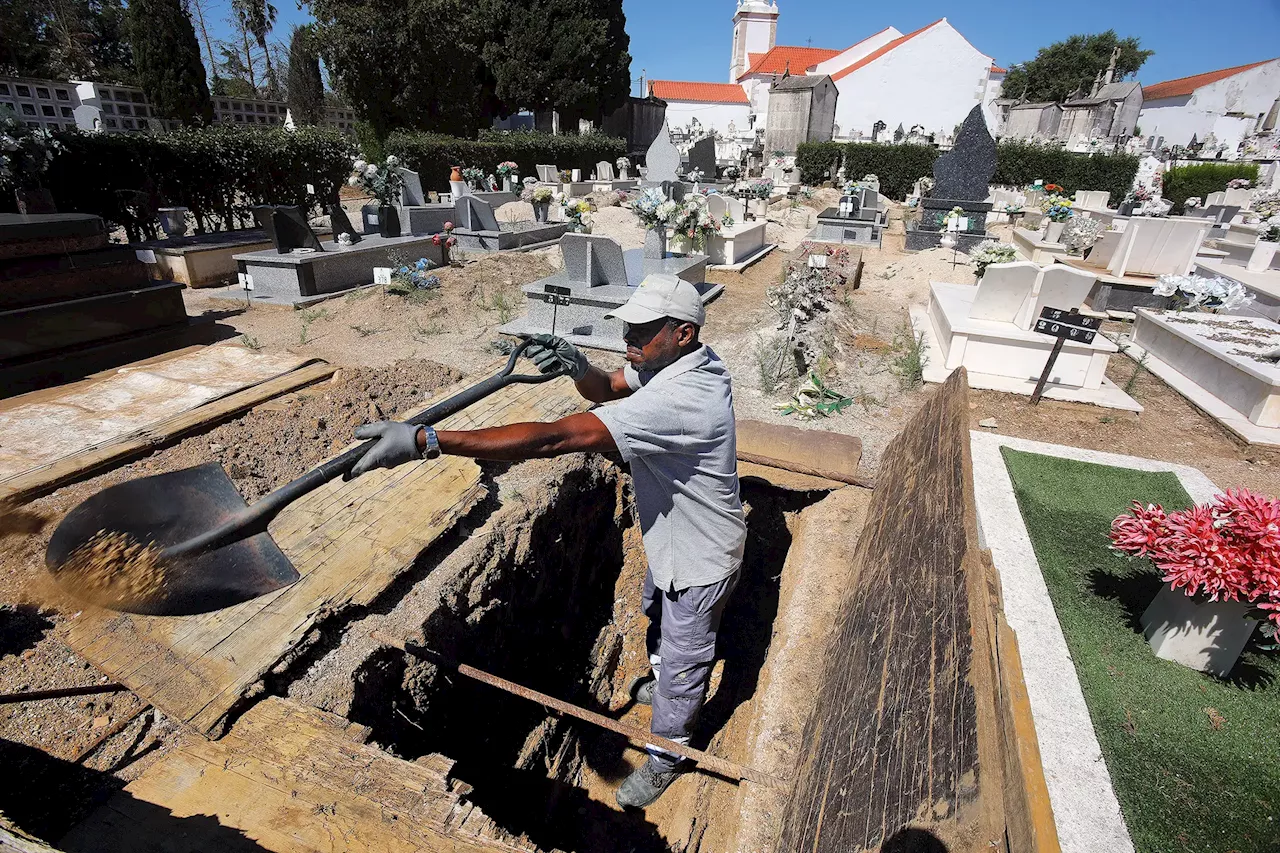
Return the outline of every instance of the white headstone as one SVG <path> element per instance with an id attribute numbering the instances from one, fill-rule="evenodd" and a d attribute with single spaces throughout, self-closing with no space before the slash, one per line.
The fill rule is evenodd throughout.
<path id="1" fill-rule="evenodd" d="M 536 165 L 539 182 L 550 183 L 559 183 L 559 171 L 555 165 Z"/>
<path id="2" fill-rule="evenodd" d="M 647 170 L 646 180 L 651 183 L 674 182 L 678 180 L 681 161 L 680 152 L 671 141 L 669 129 L 665 120 L 663 125 L 648 150 L 646 157 Z"/>
<path id="3" fill-rule="evenodd" d="M 600 181 L 611 181 L 615 179 L 612 165 L 606 161 L 599 161 L 596 165 L 596 179 Z"/>
<path id="4" fill-rule="evenodd" d="M 1039 292 L 1030 311 L 1020 325 L 1029 329 L 1045 307 L 1055 308 L 1069 311 L 1080 308 L 1097 280 L 1095 275 L 1060 264 L 1057 264 L 1044 270 L 1040 280 Z"/>
<path id="5" fill-rule="evenodd" d="M 1012 323 L 1016 321 L 1023 306 L 1032 293 L 1040 273 L 1040 266 L 1029 262 L 1015 262 L 1004 264 L 994 264 L 987 267 L 979 284 L 970 311 L 970 319 Z"/>

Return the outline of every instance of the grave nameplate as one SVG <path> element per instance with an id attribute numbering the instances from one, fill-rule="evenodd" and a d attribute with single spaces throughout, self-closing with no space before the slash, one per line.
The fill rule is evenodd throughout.
<path id="1" fill-rule="evenodd" d="M 1054 337 L 1055 342 L 1030 401 L 1032 405 L 1038 404 L 1046 384 L 1065 342 L 1069 340 L 1086 345 L 1092 344 L 1101 325 L 1101 319 L 1084 315 L 1073 309 L 1069 311 L 1045 306 L 1036 322 L 1033 331 Z"/>

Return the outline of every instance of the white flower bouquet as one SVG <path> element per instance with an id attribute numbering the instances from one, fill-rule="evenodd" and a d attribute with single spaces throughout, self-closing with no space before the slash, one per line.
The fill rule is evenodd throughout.
<path id="1" fill-rule="evenodd" d="M 1227 313 L 1250 303 L 1253 299 L 1239 282 L 1217 276 L 1211 277 L 1192 275 L 1164 275 L 1158 279 L 1154 289 L 1155 295 L 1172 297 L 1177 311 L 1192 309 L 1214 313 Z"/>

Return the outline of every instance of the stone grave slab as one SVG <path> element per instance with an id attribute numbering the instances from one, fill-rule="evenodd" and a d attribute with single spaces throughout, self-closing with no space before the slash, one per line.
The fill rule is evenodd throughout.
<path id="1" fill-rule="evenodd" d="M 604 236 L 567 233 L 560 241 L 565 266 L 553 276 L 524 286 L 528 309 L 528 314 L 499 328 L 502 334 L 519 335 L 553 332 L 565 338 L 578 345 L 618 352 L 625 352 L 622 321 L 604 318 L 605 314 L 624 304 L 645 276 L 656 273 L 674 274 L 694 284 L 707 302 L 718 296 L 724 286 L 704 283 L 708 256 L 669 257 L 661 260 L 644 258 L 642 248 L 623 252 L 616 242 Z M 548 301 L 547 286 L 567 290 L 557 305 Z"/>
<path id="2" fill-rule="evenodd" d="M 558 168 L 553 165 L 537 165 L 536 168 L 538 176 L 538 180 L 543 183 L 552 183 L 556 184 L 560 183 L 560 177 Z"/>
<path id="3" fill-rule="evenodd" d="M 427 204 L 427 198 L 423 191 L 419 175 L 417 172 L 403 168 L 397 168 L 403 182 L 401 190 L 401 207 L 409 207 Z"/>
<path id="4" fill-rule="evenodd" d="M 434 245 L 430 237 L 407 236 L 388 239 L 375 234 L 365 236 L 361 242 L 350 247 L 333 244 L 323 253 L 296 252 L 282 255 L 273 250 L 237 254 L 235 258 L 239 271 L 252 276 L 254 288 L 250 295 L 253 300 L 274 304 L 299 305 L 320 296 L 336 294 L 373 283 L 373 268 L 399 266 L 398 258 L 425 258 L 434 266 L 443 266 L 442 248 Z M 237 287 L 228 290 L 228 298 L 244 298 Z"/>
<path id="5" fill-rule="evenodd" d="M 989 265 L 978 285 L 970 307 L 969 318 L 975 320 L 1012 323 L 1017 320 L 1027 300 L 1031 297 L 1041 272 L 1039 265 L 1029 262 L 1014 262 Z"/>
<path id="6" fill-rule="evenodd" d="M 698 169 L 703 173 L 703 179 L 707 181 L 714 181 L 717 176 L 717 169 L 715 139 L 711 137 L 707 137 L 694 143 L 689 152 L 689 172 Z"/>
<path id="7" fill-rule="evenodd" d="M 105 247 L 108 243 L 108 233 L 101 218 L 95 215 L 73 213 L 51 214 L 34 214 L 0 213 L 0 259 L 35 256 L 56 253 L 72 253 Z"/>
<path id="8" fill-rule="evenodd" d="M 539 223 L 534 221 L 499 223 L 490 204 L 483 199 L 475 196 L 463 196 L 455 201 L 454 235 L 458 240 L 458 247 L 464 251 L 483 252 L 504 251 L 546 245 L 559 239 L 568 232 L 570 225 L 566 222 Z"/>
<path id="9" fill-rule="evenodd" d="M 145 287 L 0 311 L 0 363 L 45 357 L 60 350 L 124 338 L 164 328 L 186 326 L 187 318 L 181 294 L 184 286 L 176 283 L 148 283 Z"/>
<path id="10" fill-rule="evenodd" d="M 297 249 L 308 249 L 318 252 L 324 251 L 320 241 L 310 227 L 299 206 L 265 205 L 253 207 L 253 214 L 258 224 L 267 234 L 279 253 L 285 254 Z"/>
<path id="11" fill-rule="evenodd" d="M 833 207 L 825 210 L 817 215 L 817 225 L 807 239 L 819 241 L 862 246 L 881 247 L 885 225 L 884 216 L 878 212 L 875 219 L 867 220 L 858 215 L 846 216 L 841 215 L 838 208 Z"/>
<path id="12" fill-rule="evenodd" d="M 138 260 L 134 248 L 122 246 L 108 246 L 103 248 L 69 255 L 64 253 L 0 260 L 0 310 L 4 310 L 149 287 L 148 267 Z"/>
<path id="13" fill-rule="evenodd" d="M 601 182 L 615 180 L 613 165 L 607 161 L 599 161 L 596 165 L 595 180 Z"/>

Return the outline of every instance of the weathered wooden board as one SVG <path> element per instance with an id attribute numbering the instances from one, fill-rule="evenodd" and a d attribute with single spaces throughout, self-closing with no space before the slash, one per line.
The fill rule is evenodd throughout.
<path id="1" fill-rule="evenodd" d="M 428 850 L 446 853 L 487 850 L 537 852 L 529 840 L 506 833 L 464 799 L 465 789 L 451 779 L 452 761 L 434 755 L 411 764 L 363 742 L 367 731 L 340 717 L 278 698 L 269 698 L 252 707 L 220 742 L 190 736 L 66 835 L 59 846 L 68 853 L 230 853 L 252 850 L 280 853 L 335 853 L 342 851 L 397 853 Z"/>
<path id="2" fill-rule="evenodd" d="M 24 447 L 10 447 L 11 455 L 0 454 L 0 500 L 18 501 L 53 490 L 102 469 L 232 417 L 264 401 L 330 377 L 336 369 L 327 363 L 295 358 L 274 372 L 267 371 L 259 378 L 245 378 L 246 386 L 224 394 L 210 387 L 211 398 L 190 408 L 168 406 L 151 398 L 131 399 L 129 404 L 140 412 L 151 411 L 151 420 L 138 427 L 139 418 L 116 418 L 116 425 L 123 428 L 110 437 L 94 427 L 111 419 L 111 413 L 93 405 L 96 399 L 111 397 L 109 391 L 94 394 L 102 388 L 91 386 L 73 398 L 51 398 L 29 406 L 19 406 L 0 415 L 0 422 L 22 419 L 29 414 L 55 419 L 58 429 L 97 439 L 65 455 L 41 459 Z M 162 374 L 150 374 L 158 380 L 157 385 L 184 384 Z M 96 422 L 90 425 L 78 421 L 77 414 Z M 28 427 L 25 431 L 34 437 L 36 429 Z M 4 470 L 4 461 L 16 463 Z M 165 410 L 174 412 L 164 417 Z"/>
<path id="3" fill-rule="evenodd" d="M 967 383 L 959 369 L 925 404 L 887 448 L 877 474 L 877 486 L 854 560 L 856 580 L 838 617 L 815 710 L 805 729 L 803 760 L 782 826 L 779 850 L 812 853 L 877 849 L 891 840 L 896 850 L 932 850 L 930 834 L 954 853 L 989 850 L 1003 842 L 1000 779 L 1003 761 L 998 751 L 992 661 L 987 624 L 973 624 L 969 586 L 972 576 L 981 579 L 968 433 Z"/>
<path id="4" fill-rule="evenodd" d="M 297 583 L 276 592 L 224 610 L 188 617 L 151 617 L 89 609 L 70 622 L 66 642 L 114 680 L 119 681 L 166 714 L 210 735 L 219 732 L 227 712 L 324 617 L 346 607 L 371 603 L 416 557 L 476 504 L 484 493 L 479 467 L 470 460 L 446 456 L 436 460 L 368 474 L 350 482 L 333 481 L 284 510 L 272 524 L 269 532 L 303 577 Z M 546 421 L 586 407 L 570 381 L 561 379 L 543 385 L 510 387 L 441 423 L 448 428 L 472 428 L 524 421 Z"/>

